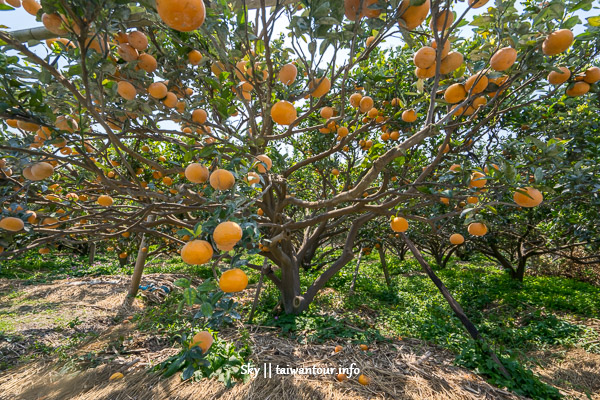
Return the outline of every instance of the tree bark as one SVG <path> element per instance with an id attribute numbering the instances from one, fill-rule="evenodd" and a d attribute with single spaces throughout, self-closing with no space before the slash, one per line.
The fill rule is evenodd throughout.
<path id="1" fill-rule="evenodd" d="M 265 257 L 263 262 L 263 266 L 262 267 L 258 285 L 256 291 L 255 296 L 250 314 L 249 313 L 248 324 L 252 323 L 253 318 L 258 302 L 263 283 L 265 274 L 268 266 L 268 258 Z"/>
<path id="2" fill-rule="evenodd" d="M 424 270 L 439 290 L 448 303 L 471 337 L 484 348 L 488 349 L 488 354 L 497 365 L 502 373 L 507 379 L 511 379 L 511 376 L 493 351 L 487 345 L 474 324 L 469 320 L 461 306 L 453 297 L 447 288 L 431 268 L 427 262 L 411 240 L 403 233 L 401 233 L 402 236 L 407 245 Z"/>
<path id="3" fill-rule="evenodd" d="M 91 242 L 89 245 L 89 264 L 92 265 L 94 264 L 96 251 L 96 244 L 95 242 Z"/>
<path id="4" fill-rule="evenodd" d="M 389 272 L 383 247 L 380 247 L 377 249 L 379 253 L 380 261 L 384 275 L 388 288 L 391 288 L 392 284 L 391 278 Z"/>
<path id="5" fill-rule="evenodd" d="M 148 251 L 146 247 L 146 238 L 145 234 L 142 234 L 137 256 L 134 269 L 129 288 L 128 297 L 135 297 L 138 291 L 146 261 L 148 255 Z"/>
<path id="6" fill-rule="evenodd" d="M 359 268 L 363 253 L 363 251 L 362 250 L 359 254 L 359 255 L 355 269 L 349 291 L 348 295 L 351 296 L 353 295 L 357 277 L 359 270 Z"/>

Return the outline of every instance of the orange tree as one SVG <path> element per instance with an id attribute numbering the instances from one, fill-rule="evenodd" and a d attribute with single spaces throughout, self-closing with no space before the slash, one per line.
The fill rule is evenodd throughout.
<path id="1" fill-rule="evenodd" d="M 446 1 L 413 0 L 395 1 L 317 0 L 295 5 L 255 3 L 251 12 L 242 1 L 232 6 L 223 0 L 207 6 L 201 1 L 42 0 L 41 6 L 27 6 L 48 28 L 46 46 L 34 40 L 22 43 L 23 34 L 0 32 L 3 49 L 0 59 L 3 172 L 1 187 L 5 257 L 40 246 L 45 252 L 58 242 L 111 241 L 123 260 L 136 248 L 141 268 L 150 244 L 160 243 L 161 251 L 178 249 L 187 263 L 238 267 L 244 265 L 261 271 L 279 288 L 286 313 L 305 311 L 321 288 L 354 257 L 354 245 L 363 224 L 377 219 L 399 233 L 407 230 L 424 205 L 437 203 L 441 197 L 464 198 L 484 193 L 491 199 L 523 188 L 501 174 L 488 176 L 483 162 L 457 163 L 459 159 L 470 160 L 474 146 L 484 146 L 490 133 L 503 125 L 504 115 L 547 98 L 590 95 L 597 90 L 600 69 L 591 65 L 598 53 L 599 28 L 595 17 L 584 23 L 572 12 L 593 7 L 591 1 L 522 2 L 517 10 L 511 1 L 489 4 L 483 0 L 464 5 Z M 305 290 L 300 285 L 301 266 L 310 264 L 322 245 L 336 247 L 335 257 Z M 472 235 L 485 235 L 489 230 L 476 208 L 464 215 Z M 244 255 L 259 253 L 279 267 L 280 272 L 249 263 Z M 450 179 L 442 178 L 450 161 L 466 166 Z M 230 287 L 242 288 L 243 278 L 235 270 Z M 532 190 L 522 201 L 540 202 L 542 194 Z M 382 42 L 401 44 L 395 51 L 382 49 Z M 557 73 L 565 65 L 570 73 Z M 544 78 L 552 72 L 551 84 Z"/>

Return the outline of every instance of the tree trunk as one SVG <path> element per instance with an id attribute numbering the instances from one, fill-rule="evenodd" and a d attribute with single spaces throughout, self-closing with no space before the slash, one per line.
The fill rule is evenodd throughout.
<path id="1" fill-rule="evenodd" d="M 502 373 L 507 379 L 511 379 L 511 376 L 493 351 L 488 347 L 475 326 L 468 318 L 460 305 L 452 296 L 444 284 L 434 272 L 410 239 L 403 233 L 401 234 L 409 248 L 424 270 L 442 294 L 456 315 L 472 338 L 484 348 L 488 349 L 488 354 L 497 365 Z"/>
<path id="2" fill-rule="evenodd" d="M 353 295 L 357 277 L 359 270 L 360 263 L 362 258 L 362 256 L 364 253 L 365 252 L 361 251 L 358 258 L 353 277 L 350 287 L 348 295 L 351 296 Z"/>
<path id="3" fill-rule="evenodd" d="M 128 294 L 129 297 L 135 297 L 138 291 L 146 261 L 148 253 L 148 249 L 146 247 L 146 238 L 145 234 L 142 234 L 137 256 Z"/>
<path id="4" fill-rule="evenodd" d="M 96 251 L 96 244 L 95 242 L 91 242 L 89 245 L 89 264 L 92 265 L 94 264 Z"/>
<path id="5" fill-rule="evenodd" d="M 527 257 L 523 256 L 521 256 L 518 261 L 517 268 L 511 276 L 512 278 L 521 282 L 523 282 L 524 278 L 525 271 L 526 269 Z"/>
<path id="6" fill-rule="evenodd" d="M 385 256 L 385 252 L 383 248 L 379 247 L 378 249 L 380 260 L 387 286 L 391 289 L 392 284 L 387 264 Z"/>

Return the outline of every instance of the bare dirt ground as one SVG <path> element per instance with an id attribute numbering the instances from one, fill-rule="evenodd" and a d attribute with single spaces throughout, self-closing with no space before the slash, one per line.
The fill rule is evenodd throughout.
<path id="1" fill-rule="evenodd" d="M 283 366 L 348 366 L 354 362 L 373 382 L 363 387 L 354 379 L 339 383 L 330 375 L 309 375 L 258 377 L 228 389 L 218 382 L 206 379 L 200 382 L 182 382 L 178 374 L 166 380 L 149 369 L 179 351 L 169 339 L 156 332 L 142 332 L 127 318 L 149 306 L 143 301 L 125 302 L 127 278 L 117 276 L 105 276 L 98 278 L 77 278 L 44 284 L 28 285 L 16 280 L 0 280 L 0 367 L 0 399 L 46 400 L 197 399 L 277 399 L 284 400 L 311 399 L 516 399 L 520 397 L 490 385 L 470 371 L 453 366 L 453 354 L 413 339 L 375 344 L 366 352 L 347 345 L 341 353 L 333 353 L 334 343 L 304 345 L 278 336 L 276 329 L 247 325 L 253 350 L 252 361 L 258 366 L 268 363 Z M 550 354 L 535 354 L 536 360 L 548 360 L 535 371 L 562 389 L 571 398 L 585 398 L 584 389 L 595 393 L 591 399 L 600 399 L 600 357 L 577 349 L 566 351 L 558 349 Z M 168 285 L 180 276 L 167 274 L 146 275 L 143 281 Z M 238 329 L 229 329 L 220 333 L 221 337 L 235 342 L 238 338 Z M 107 380 L 115 372 L 122 372 L 125 377 L 117 381 Z"/>

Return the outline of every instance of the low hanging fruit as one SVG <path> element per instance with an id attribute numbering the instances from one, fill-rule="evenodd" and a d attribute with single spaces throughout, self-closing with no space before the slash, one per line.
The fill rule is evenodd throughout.
<path id="1" fill-rule="evenodd" d="M 270 111 L 271 117 L 275 123 L 282 125 L 289 125 L 293 123 L 297 118 L 297 113 L 296 109 L 293 104 L 287 101 L 283 100 L 276 103 L 272 106 Z"/>
<path id="2" fill-rule="evenodd" d="M 202 331 L 193 336 L 193 337 L 189 344 L 190 349 L 195 346 L 197 346 L 201 349 L 203 353 L 206 353 L 212 345 L 214 340 L 213 336 L 207 331 Z"/>
<path id="3" fill-rule="evenodd" d="M 229 293 L 238 292 L 244 290 L 247 286 L 248 282 L 248 278 L 244 271 L 238 268 L 236 268 L 224 272 L 221 276 L 219 282 L 219 286 L 223 292 Z"/>
<path id="4" fill-rule="evenodd" d="M 24 224 L 23 220 L 20 219 L 15 217 L 6 217 L 0 220 L 0 228 L 6 230 L 13 232 L 17 232 L 22 230 L 24 228 Z"/>
<path id="5" fill-rule="evenodd" d="M 230 221 L 219 223 L 215 229 L 213 233 L 213 239 L 216 244 L 218 249 L 225 251 L 230 251 L 242 238 L 243 233 L 240 225 L 235 222 Z"/>
<path id="6" fill-rule="evenodd" d="M 217 169 L 210 175 L 209 182 L 211 186 L 216 190 L 229 190 L 234 186 L 235 182 L 235 178 L 233 174 L 229 171 L 222 169 Z"/>
<path id="7" fill-rule="evenodd" d="M 208 262 L 212 259 L 213 253 L 213 249 L 210 243 L 206 241 L 202 240 L 194 240 L 189 242 L 183 246 L 180 252 L 182 259 L 186 263 L 192 265 L 200 265 L 204 264 Z"/>
<path id="8" fill-rule="evenodd" d="M 474 236 L 483 236 L 487 233 L 488 229 L 486 225 L 483 223 L 477 222 L 473 222 L 475 223 L 471 223 L 468 227 L 468 233 Z"/>
<path id="9" fill-rule="evenodd" d="M 461 234 L 455 233 L 456 234 L 452 234 L 449 239 L 452 245 L 459 245 L 464 243 L 465 239 L 464 238 Z"/>
<path id="10" fill-rule="evenodd" d="M 206 182 L 209 178 L 209 172 L 208 168 L 201 164 L 197 163 L 192 163 L 186 167 L 185 172 L 184 171 L 185 176 L 190 182 L 195 183 L 202 183 Z"/>
<path id="11" fill-rule="evenodd" d="M 391 227 L 393 231 L 398 232 L 405 232 L 408 228 L 408 222 L 405 218 L 401 217 L 396 217 L 392 219 L 391 223 Z"/>

